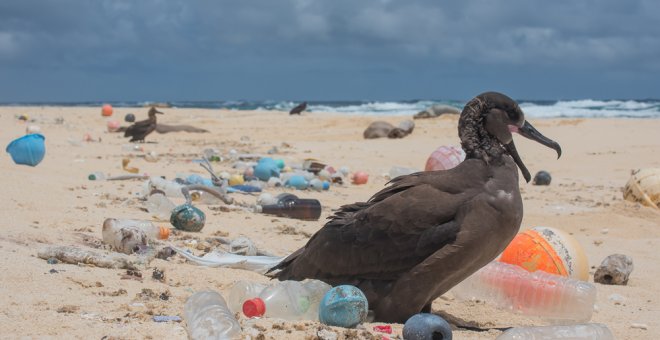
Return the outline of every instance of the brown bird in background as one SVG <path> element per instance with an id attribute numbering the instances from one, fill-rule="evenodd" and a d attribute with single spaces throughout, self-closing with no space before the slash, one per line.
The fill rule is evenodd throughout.
<path id="1" fill-rule="evenodd" d="M 125 130 L 124 137 L 131 137 L 130 142 L 139 141 L 144 142 L 145 137 L 155 130 L 157 126 L 156 114 L 165 114 L 162 112 L 158 111 L 155 107 L 151 107 L 148 113 L 148 119 L 136 122 L 130 126 Z"/>
<path id="2" fill-rule="evenodd" d="M 296 114 L 300 115 L 307 107 L 307 102 L 304 102 L 291 109 L 289 113 L 291 115 Z"/>
<path id="3" fill-rule="evenodd" d="M 386 322 L 404 322 L 411 316 L 423 311 L 430 312 L 432 301 L 494 259 L 509 243 L 519 230 L 523 215 L 523 208 L 519 188 L 518 167 L 528 183 L 531 177 L 516 150 L 512 136 L 512 131 L 551 148 L 561 155 L 560 145 L 539 133 L 526 119 L 522 111 L 515 101 L 500 93 L 488 92 L 479 95 L 466 104 L 460 116 L 458 130 L 466 160 L 451 170 L 422 172 L 394 178 L 386 188 L 377 193 L 367 201 L 342 206 L 303 248 L 296 251 L 270 270 L 273 276 L 281 280 L 319 279 L 333 285 L 348 284 L 355 285 L 364 292 L 375 315 L 376 320 Z"/>

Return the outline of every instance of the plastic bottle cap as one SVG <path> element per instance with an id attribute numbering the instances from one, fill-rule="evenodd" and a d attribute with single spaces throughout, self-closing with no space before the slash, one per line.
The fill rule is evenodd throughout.
<path id="1" fill-rule="evenodd" d="M 266 307 L 264 301 L 259 298 L 254 298 L 244 302 L 242 309 L 245 316 L 250 317 L 256 317 L 263 316 L 265 312 Z"/>
<path id="2" fill-rule="evenodd" d="M 170 233 L 170 229 L 166 227 L 160 226 L 159 229 L 159 233 L 158 238 L 162 240 L 165 240 L 169 238 Z"/>

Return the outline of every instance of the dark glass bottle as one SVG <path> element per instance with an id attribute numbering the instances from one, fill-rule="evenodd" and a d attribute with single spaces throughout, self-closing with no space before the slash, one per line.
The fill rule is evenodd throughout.
<path id="1" fill-rule="evenodd" d="M 301 199 L 294 195 L 285 193 L 278 195 L 278 204 L 267 205 L 261 206 L 261 212 L 267 214 L 304 220 L 319 220 L 321 213 L 321 206 L 319 201 L 315 199 Z"/>

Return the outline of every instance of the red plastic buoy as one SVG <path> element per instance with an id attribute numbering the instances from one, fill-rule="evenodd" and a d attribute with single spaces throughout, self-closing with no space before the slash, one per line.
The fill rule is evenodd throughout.
<path id="1" fill-rule="evenodd" d="M 106 116 L 107 117 L 112 116 L 113 112 L 113 107 L 109 104 L 104 104 L 102 108 L 102 116 Z"/>

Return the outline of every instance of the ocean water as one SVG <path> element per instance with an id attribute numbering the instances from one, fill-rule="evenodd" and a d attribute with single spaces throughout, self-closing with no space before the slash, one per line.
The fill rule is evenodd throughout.
<path id="1" fill-rule="evenodd" d="M 534 118 L 555 118 L 559 117 L 580 118 L 613 118 L 617 117 L 636 118 L 660 118 L 660 100 L 594 100 L 590 99 L 574 100 L 524 100 L 517 100 L 526 116 Z M 410 116 L 435 104 L 442 104 L 449 105 L 462 109 L 466 101 L 456 100 L 408 100 L 404 101 L 308 101 L 307 112 L 331 112 L 349 115 L 394 116 L 399 115 Z M 183 108 L 199 108 L 239 110 L 265 110 L 288 111 L 300 102 L 289 101 L 272 101 L 225 100 L 221 101 L 175 101 L 163 103 L 172 107 Z M 100 106 L 106 102 L 34 102 L 32 103 L 0 103 L 1 106 L 23 105 L 28 106 Z M 116 107 L 138 107 L 148 105 L 149 102 L 107 102 Z"/>

